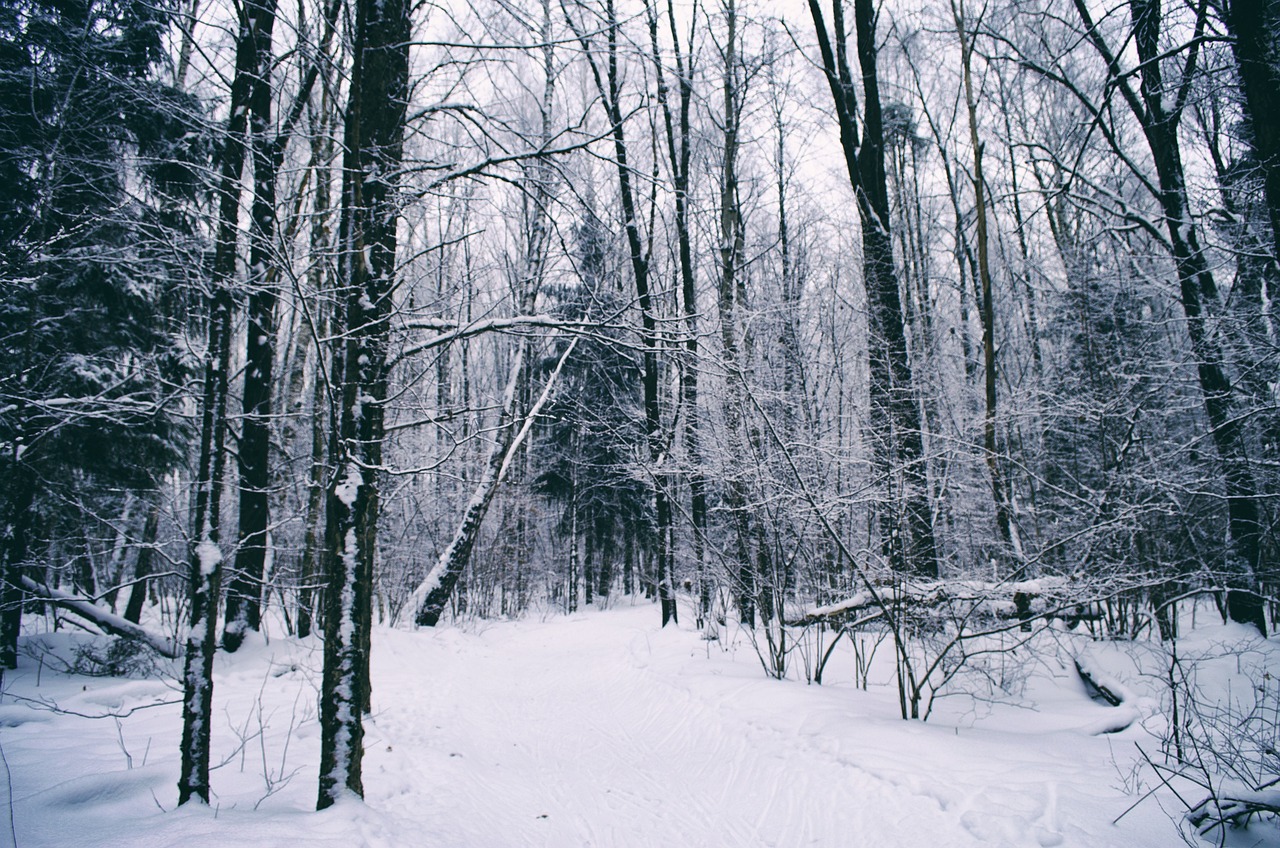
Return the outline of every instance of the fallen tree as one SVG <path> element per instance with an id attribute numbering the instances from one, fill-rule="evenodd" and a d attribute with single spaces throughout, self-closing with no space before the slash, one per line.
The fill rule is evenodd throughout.
<path id="1" fill-rule="evenodd" d="M 173 659 L 181 656 L 181 650 L 175 640 L 163 635 L 153 633 L 121 616 L 116 615 L 98 606 L 89 598 L 55 589 L 23 575 L 20 582 L 26 590 L 93 624 L 106 633 L 143 643 L 162 656 Z"/>
<path id="2" fill-rule="evenodd" d="M 1042 578 L 1037 580 L 1010 582 L 993 582 L 958 580 L 917 582 L 897 580 L 860 591 L 845 599 L 831 604 L 806 607 L 797 614 L 788 617 L 787 624 L 793 626 L 808 626 L 819 624 L 848 627 L 853 622 L 862 625 L 894 612 L 915 619 L 932 618 L 954 622 L 958 617 L 970 623 L 976 620 L 1015 620 L 1027 624 L 1036 619 L 1063 618 L 1070 623 L 1091 617 L 1091 612 L 1079 609 L 1078 593 L 1065 578 Z"/>

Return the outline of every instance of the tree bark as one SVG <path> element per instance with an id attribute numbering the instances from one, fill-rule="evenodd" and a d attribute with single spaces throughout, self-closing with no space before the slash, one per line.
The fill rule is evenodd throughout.
<path id="1" fill-rule="evenodd" d="M 158 536 L 160 513 L 159 498 L 149 506 L 144 524 L 142 537 L 138 550 L 133 573 L 133 583 L 123 616 L 125 620 L 133 624 L 139 624 L 147 596 L 155 550 L 155 546 Z"/>
<path id="2" fill-rule="evenodd" d="M 990 264 L 987 204 L 983 160 L 984 146 L 979 137 L 976 102 L 973 91 L 972 68 L 973 45 L 966 27 L 963 0 L 952 0 L 952 11 L 957 35 L 960 41 L 964 95 L 974 162 L 973 185 L 975 201 L 978 274 L 980 285 L 980 314 L 983 332 L 984 394 L 983 443 L 994 505 L 997 529 L 1006 551 L 1011 555 L 1016 553 L 1012 529 L 1009 503 L 997 452 L 997 375 L 993 286 Z"/>
<path id="3" fill-rule="evenodd" d="M 398 210 L 396 187 L 401 164 L 409 85 L 410 6 L 405 0 L 357 0 L 346 126 L 339 277 L 345 302 L 337 426 L 331 441 L 336 468 L 327 492 L 324 570 L 326 575 L 324 667 L 320 697 L 321 749 L 318 809 L 327 808 L 345 796 L 362 797 L 363 714 L 370 709 L 369 653 L 372 618 L 372 596 L 383 458 L 384 414 L 389 369 L 388 348 L 395 286 Z"/>
<path id="4" fill-rule="evenodd" d="M 411 595 L 407 605 L 415 611 L 415 622 L 420 626 L 436 626 L 468 562 L 491 503 L 514 457 L 549 398 L 561 371 L 576 347 L 576 339 L 568 345 L 538 398 L 525 416 L 522 424 L 513 417 L 518 387 L 526 372 L 526 347 L 522 345 L 506 388 L 497 439 L 491 447 L 484 472 L 465 509 L 458 527 L 450 543 L 441 554 L 437 563 Z"/>
<path id="5" fill-rule="evenodd" d="M 12 475 L 6 484 L 12 488 L 7 501 L 10 513 L 4 516 L 3 534 L 0 538 L 0 554 L 3 558 L 3 581 L 0 585 L 0 683 L 3 679 L 3 670 L 17 668 L 17 644 L 21 626 L 21 619 L 24 596 L 22 581 L 29 550 L 33 508 L 36 490 L 34 475 L 28 465 L 17 456 L 12 465 Z"/>
<path id="6" fill-rule="evenodd" d="M 869 305 L 869 357 L 872 441 L 880 475 L 889 491 L 885 539 L 891 565 L 901 572 L 936 578 L 938 565 L 929 500 L 920 414 L 915 397 L 914 380 L 908 354 L 898 281 L 894 263 L 885 165 L 883 125 L 876 65 L 875 16 L 872 0 L 855 0 L 854 7 L 858 57 L 864 95 L 862 136 L 858 134 L 856 96 L 846 54 L 842 0 L 833 0 L 833 42 L 817 0 L 808 0 L 816 30 L 824 69 L 833 97 L 849 179 L 856 196 L 862 232 L 864 281 Z"/>
<path id="7" fill-rule="evenodd" d="M 1272 0 L 1226 0 L 1225 22 L 1233 39 L 1232 46 L 1240 78 L 1246 122 L 1263 176 L 1265 196 L 1274 240 L 1273 260 L 1280 262 L 1280 56 L 1277 52 L 1277 44 L 1280 37 L 1280 4 Z"/>
<path id="8" fill-rule="evenodd" d="M 276 14 L 276 0 L 260 0 L 246 3 L 252 52 L 249 89 L 249 143 L 252 150 L 253 196 L 251 211 L 248 317 L 241 431 L 237 455 L 240 480 L 237 547 L 232 576 L 227 589 L 223 646 L 230 653 L 238 649 L 247 630 L 259 630 L 268 539 L 270 432 L 276 335 L 276 294 L 269 268 L 274 264 L 276 172 L 270 136 L 273 94 L 270 80 L 273 53 L 272 40 Z"/>
<path id="9" fill-rule="evenodd" d="M 241 175 L 244 166 L 247 112 L 254 57 L 248 8 L 242 10 L 237 40 L 235 72 L 232 81 L 227 134 L 221 158 L 219 182 L 219 219 L 212 273 L 202 398 L 200 448 L 196 478 L 196 497 L 190 558 L 189 595 L 190 626 L 185 647 L 182 758 L 179 788 L 179 805 L 195 798 L 207 805 L 209 798 L 210 729 L 212 714 L 212 667 L 216 641 L 217 608 L 222 572 L 222 555 L 219 549 L 220 521 L 220 496 L 224 480 L 227 395 L 233 303 L 230 290 L 236 267 Z"/>
<path id="10" fill-rule="evenodd" d="M 603 76 L 593 56 L 588 35 L 570 22 L 588 57 L 594 81 L 610 124 L 623 214 L 623 221 L 641 318 L 642 374 L 646 437 L 650 470 L 654 478 L 655 527 L 657 567 L 656 581 L 663 626 L 677 620 L 677 611 L 669 567 L 668 545 L 671 510 L 668 493 L 661 478 L 663 447 L 659 383 L 658 342 L 656 308 L 650 286 L 650 257 L 644 246 L 640 230 L 637 205 L 633 188 L 620 98 L 621 94 L 618 61 L 619 26 L 614 0 L 606 0 L 604 9 L 605 55 L 606 68 Z"/>
<path id="11" fill-rule="evenodd" d="M 1210 331 L 1205 300 L 1213 301 L 1217 295 L 1216 285 L 1199 241 L 1197 226 L 1192 217 L 1177 132 L 1195 65 L 1195 46 L 1191 47 L 1181 81 L 1167 87 L 1163 75 L 1159 39 L 1162 16 L 1160 0 L 1130 0 L 1131 33 L 1139 62 L 1139 90 L 1135 92 L 1082 0 L 1074 2 L 1089 39 L 1107 65 L 1110 78 L 1125 99 L 1146 137 L 1158 178 L 1156 197 L 1163 214 L 1183 309 L 1213 443 L 1219 455 L 1228 510 L 1228 527 L 1230 536 L 1228 614 L 1233 621 L 1254 624 L 1264 635 L 1266 631 L 1262 599 L 1256 592 L 1257 576 L 1268 569 L 1263 561 L 1261 510 L 1247 458 L 1240 419 L 1232 413 L 1233 391 L 1218 338 Z M 1203 13 L 1196 26 L 1197 35 L 1204 26 Z"/>
<path id="12" fill-rule="evenodd" d="M 689 467 L 690 520 L 693 528 L 693 547 L 698 586 L 697 625 L 703 627 L 710 610 L 711 586 L 706 570 L 705 543 L 707 528 L 707 487 L 702 465 L 701 432 L 699 404 L 699 342 L 696 276 L 688 209 L 690 184 L 691 130 L 690 116 L 693 94 L 693 48 L 687 55 L 682 51 L 673 2 L 668 1 L 666 12 L 674 54 L 677 87 L 678 119 L 673 119 L 658 38 L 658 16 L 652 3 L 647 3 L 651 43 L 658 84 L 657 95 L 665 127 L 675 203 L 674 218 L 679 266 L 680 305 L 685 326 L 684 361 L 680 370 L 679 399 L 683 423 L 686 457 Z"/>

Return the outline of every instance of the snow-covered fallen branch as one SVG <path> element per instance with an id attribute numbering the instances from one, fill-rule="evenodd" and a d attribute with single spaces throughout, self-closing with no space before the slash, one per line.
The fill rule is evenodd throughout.
<path id="1" fill-rule="evenodd" d="M 1072 660 L 1078 675 L 1090 697 L 1095 700 L 1102 701 L 1115 708 L 1093 723 L 1078 729 L 1091 735 L 1101 735 L 1121 732 L 1142 719 L 1143 711 L 1139 708 L 1137 696 L 1122 683 L 1101 669 L 1087 653 L 1081 653 Z"/>
<path id="2" fill-rule="evenodd" d="M 1086 653 L 1074 658 L 1074 665 L 1081 680 L 1092 698 L 1102 700 L 1112 706 L 1118 706 L 1134 700 L 1132 693 L 1121 683 L 1101 670 Z"/>
<path id="3" fill-rule="evenodd" d="M 178 658 L 182 651 L 174 640 L 162 635 L 153 633 L 140 626 L 97 606 L 89 599 L 55 589 L 23 575 L 21 582 L 25 589 L 92 623 L 107 633 L 141 642 L 166 658 Z"/>
<path id="4" fill-rule="evenodd" d="M 788 625 L 805 626 L 819 623 L 840 624 L 866 616 L 868 611 L 885 606 L 918 614 L 930 612 L 950 616 L 959 611 L 966 620 L 976 615 L 1009 620 L 1027 620 L 1057 616 L 1068 603 L 1069 583 L 1064 578 L 1042 578 L 1037 580 L 1016 582 L 990 582 L 967 580 L 894 583 L 878 587 L 876 591 L 859 591 L 848 598 L 831 604 L 807 607 L 788 619 Z"/>
<path id="5" fill-rule="evenodd" d="M 1280 816 L 1280 790 L 1272 789 L 1228 791 L 1204 799 L 1187 813 L 1187 819 L 1203 837 L 1216 827 L 1228 825 L 1234 828 L 1245 827 L 1252 816 Z"/>

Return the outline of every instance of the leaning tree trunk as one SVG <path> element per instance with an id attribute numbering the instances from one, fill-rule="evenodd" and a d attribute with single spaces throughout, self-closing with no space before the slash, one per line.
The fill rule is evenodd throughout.
<path id="1" fill-rule="evenodd" d="M 374 567 L 388 374 L 388 351 L 397 244 L 396 176 L 401 166 L 409 80 L 410 7 L 407 0 L 356 0 L 353 56 L 346 121 L 339 280 L 345 298 L 344 335 L 337 430 L 331 443 L 338 462 L 326 497 L 324 663 L 321 693 L 321 758 L 317 809 L 325 809 L 347 795 L 362 797 L 363 716 L 370 706 L 369 655 Z"/>
<path id="2" fill-rule="evenodd" d="M 519 422 L 513 418 L 521 375 L 526 372 L 525 351 L 523 344 L 508 381 L 495 441 L 490 447 L 483 474 L 465 508 L 460 522 L 453 537 L 424 581 L 411 596 L 409 604 L 414 611 L 415 623 L 420 626 L 434 627 L 439 621 L 467 565 L 487 513 L 501 482 L 502 472 L 512 454 Z"/>
<path id="3" fill-rule="evenodd" d="M 521 347 L 506 388 L 497 439 L 490 449 L 484 472 L 464 510 L 462 518 L 449 544 L 441 554 L 437 563 L 410 596 L 407 605 L 415 611 L 415 622 L 421 626 L 436 626 L 467 565 L 484 520 L 494 497 L 514 458 L 551 395 L 560 373 L 575 349 L 577 342 L 576 337 L 566 348 L 535 403 L 523 417 L 523 424 L 514 416 L 518 387 L 527 374 L 527 345 Z"/>

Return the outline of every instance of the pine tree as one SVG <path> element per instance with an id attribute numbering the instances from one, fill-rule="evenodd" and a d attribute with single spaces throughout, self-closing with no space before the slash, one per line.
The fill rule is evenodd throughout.
<path id="1" fill-rule="evenodd" d="M 78 475 L 103 486 L 147 487 L 180 457 L 187 434 L 174 413 L 188 366 L 169 318 L 175 292 L 187 289 L 186 275 L 201 267 L 189 209 L 198 187 L 193 168 L 204 155 L 197 101 L 156 80 L 172 9 L 167 3 L 21 2 L 0 2 L 0 229 L 0 473 L 7 482 L 0 496 L 0 559 L 5 579 L 0 628 L 0 665 L 13 667 L 21 598 L 17 580 L 37 541 L 32 537 L 38 517 L 66 501 L 58 496 Z"/>

